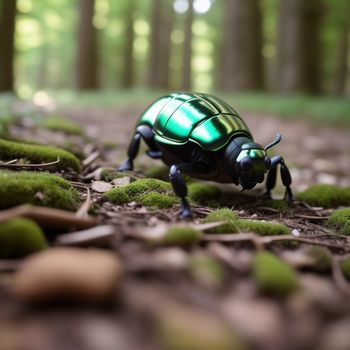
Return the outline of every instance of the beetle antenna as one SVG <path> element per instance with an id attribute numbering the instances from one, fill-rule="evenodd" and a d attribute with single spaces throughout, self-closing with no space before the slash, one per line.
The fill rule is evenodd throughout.
<path id="1" fill-rule="evenodd" d="M 270 148 L 271 148 L 280 142 L 282 138 L 282 135 L 279 133 L 278 132 L 275 138 L 271 143 L 266 146 L 265 147 L 265 151 L 266 151 Z"/>

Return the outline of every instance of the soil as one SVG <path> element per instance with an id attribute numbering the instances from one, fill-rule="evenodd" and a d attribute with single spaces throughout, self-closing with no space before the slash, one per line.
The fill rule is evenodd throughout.
<path id="1" fill-rule="evenodd" d="M 82 125 L 89 137 L 68 136 L 31 127 L 25 122 L 11 129 L 16 137 L 60 145 L 70 143 L 73 150 L 80 151 L 87 161 L 84 171 L 85 178 L 76 178 L 85 201 L 83 211 L 92 205 L 101 225 L 112 224 L 118 233 L 97 242 L 105 249 L 115 251 L 121 258 L 125 270 L 116 299 L 101 306 L 62 304 L 47 305 L 43 307 L 23 305 L 13 297 L 8 286 L 15 269 L 0 261 L 0 349 L 113 349 L 133 350 L 184 349 L 210 349 L 204 342 L 197 347 L 181 346 L 173 339 L 164 336 L 161 326 L 182 315 L 189 320 L 177 335 L 178 327 L 169 328 L 175 337 L 191 337 L 201 329 L 198 320 L 207 317 L 225 325 L 244 345 L 239 347 L 237 339 L 232 341 L 232 349 L 348 349 L 350 342 L 350 308 L 349 303 L 350 283 L 340 274 L 339 260 L 350 252 L 350 243 L 347 237 L 334 235 L 324 224 L 333 209 L 315 208 L 296 202 L 295 207 L 284 212 L 268 207 L 261 199 L 262 188 L 243 195 L 233 186 L 225 186 L 225 202 L 238 213 L 239 217 L 280 222 L 286 224 L 295 236 L 306 241 L 298 246 L 252 235 L 247 238 L 241 235 L 206 235 L 201 243 L 190 248 L 149 246 L 140 232 L 161 231 L 173 223 L 190 224 L 178 218 L 179 205 L 169 209 L 152 211 L 135 202 L 120 207 L 104 202 L 100 193 L 91 189 L 91 180 L 99 180 L 97 171 L 101 166 L 114 168 L 123 161 L 135 123 L 143 108 L 133 107 L 121 110 L 100 108 L 63 110 L 62 114 Z M 264 145 L 270 142 L 278 131 L 283 135 L 283 141 L 273 151 L 283 156 L 290 168 L 293 180 L 293 192 L 299 192 L 315 183 L 327 183 L 350 187 L 350 143 L 349 130 L 324 126 L 316 126 L 305 120 L 284 120 L 265 115 L 247 114 L 244 118 L 255 136 L 256 141 Z M 258 291 L 250 271 L 251 262 L 257 249 L 270 249 L 297 269 L 300 289 L 286 298 L 271 297 Z M 315 245 L 327 247 L 333 258 L 331 271 L 320 273 L 308 265 L 309 249 Z M 216 260 L 223 272 L 220 276 L 196 273 L 188 267 L 188 261 L 200 255 Z M 161 162 L 147 158 L 142 149 L 136 164 L 136 173 L 143 177 L 143 169 Z M 196 205 L 194 209 L 195 216 L 192 224 L 199 228 L 203 219 L 213 208 Z M 277 198 L 283 197 L 283 187 L 280 182 L 273 195 Z M 91 198 L 86 198 L 87 189 L 91 191 Z"/>

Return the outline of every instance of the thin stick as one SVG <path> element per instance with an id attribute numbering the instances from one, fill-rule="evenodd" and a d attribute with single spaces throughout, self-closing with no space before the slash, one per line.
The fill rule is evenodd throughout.
<path id="1" fill-rule="evenodd" d="M 42 169 L 46 169 L 50 168 L 54 165 L 56 165 L 60 163 L 60 159 L 59 157 L 54 161 L 45 163 L 37 164 L 13 164 L 13 162 L 12 161 L 7 163 L 0 163 L 0 168 L 3 169 L 17 170 L 24 169 L 38 169 L 36 170 Z"/>

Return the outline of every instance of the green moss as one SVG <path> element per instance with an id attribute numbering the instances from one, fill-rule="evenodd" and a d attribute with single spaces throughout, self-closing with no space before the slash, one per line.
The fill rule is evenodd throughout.
<path id="1" fill-rule="evenodd" d="M 4 259 L 11 258 L 21 258 L 32 253 L 45 249 L 48 245 L 42 230 L 34 221 L 23 218 L 16 218 L 0 223 L 0 258 Z"/>
<path id="2" fill-rule="evenodd" d="M 80 171 L 80 164 L 78 159 L 74 155 L 67 151 L 58 148 L 46 146 L 28 144 L 4 140 L 0 140 L 0 157 L 2 161 L 16 159 L 24 159 L 34 163 L 42 163 L 55 161 L 59 156 L 60 160 L 60 163 L 56 165 L 58 169 L 62 170 L 66 170 L 70 168 L 76 171 Z"/>
<path id="3" fill-rule="evenodd" d="M 286 235 L 290 234 L 288 227 L 283 224 L 278 223 L 261 221 L 253 220 L 241 220 L 236 220 L 235 224 L 238 230 L 238 231 L 245 232 L 253 232 L 257 234 L 262 236 L 269 235 Z"/>
<path id="4" fill-rule="evenodd" d="M 210 213 L 204 220 L 205 223 L 208 223 L 220 221 L 226 221 L 227 223 L 211 229 L 207 230 L 207 232 L 214 233 L 233 233 L 237 232 L 237 228 L 236 224 L 237 216 L 233 211 L 227 208 L 223 208 L 225 209 L 219 209 Z"/>
<path id="5" fill-rule="evenodd" d="M 320 206 L 326 208 L 334 207 L 344 205 L 350 205 L 350 187 L 341 187 L 333 185 L 327 185 L 320 184 L 312 186 L 305 191 L 297 194 L 296 198 L 300 201 L 303 201 L 313 206 Z"/>
<path id="6" fill-rule="evenodd" d="M 164 166 L 155 166 L 153 167 L 147 168 L 144 173 L 146 177 L 150 178 L 154 178 L 159 179 L 165 181 L 169 181 L 169 168 Z"/>
<path id="7" fill-rule="evenodd" d="M 103 198 L 112 203 L 118 205 L 124 204 L 130 202 L 130 198 L 126 192 L 123 189 L 119 188 L 114 188 L 110 190 L 109 190 L 103 194 Z"/>
<path id="8" fill-rule="evenodd" d="M 202 233 L 199 231 L 189 226 L 182 226 L 174 226 L 170 227 L 159 243 L 163 245 L 171 246 L 175 245 L 176 246 L 189 246 L 196 243 L 201 239 Z"/>
<path id="9" fill-rule="evenodd" d="M 170 184 L 166 182 L 156 179 L 141 179 L 124 186 L 123 188 L 127 194 L 131 197 L 137 196 L 149 192 L 155 192 L 163 194 L 173 195 L 172 188 Z"/>
<path id="10" fill-rule="evenodd" d="M 188 188 L 189 194 L 189 198 L 194 201 L 199 203 L 204 204 L 211 200 L 216 199 L 221 196 L 221 190 L 217 187 L 213 185 L 196 182 L 194 183 L 189 184 Z"/>
<path id="11" fill-rule="evenodd" d="M 129 177 L 131 181 L 134 181 L 138 179 L 135 175 L 127 172 L 117 172 L 119 171 L 112 169 L 106 168 L 102 170 L 100 176 L 101 176 L 101 180 L 109 182 L 117 178 Z"/>
<path id="12" fill-rule="evenodd" d="M 323 273 L 325 273 L 331 271 L 332 265 L 332 257 L 328 249 L 324 247 L 316 246 L 312 246 L 307 251 L 308 255 L 312 258 L 313 262 L 313 267 L 312 265 L 313 270 Z"/>
<path id="13" fill-rule="evenodd" d="M 334 230 L 344 235 L 350 235 L 350 208 L 345 208 L 343 209 L 339 209 L 333 212 L 327 221 L 327 225 Z"/>
<path id="14" fill-rule="evenodd" d="M 0 209 L 5 209 L 26 203 L 43 206 L 53 207 L 68 210 L 75 210 L 79 203 L 79 194 L 68 181 L 58 176 L 43 172 L 44 173 L 32 172 L 20 172 L 0 171 Z"/>
<path id="15" fill-rule="evenodd" d="M 219 286 L 222 282 L 224 278 L 224 271 L 222 267 L 219 262 L 208 256 L 202 255 L 198 255 L 193 257 L 190 261 L 190 272 L 201 282 L 207 285 L 212 286 Z"/>
<path id="16" fill-rule="evenodd" d="M 350 258 L 347 258 L 343 260 L 340 265 L 342 271 L 345 277 L 349 280 L 350 280 Z"/>
<path id="17" fill-rule="evenodd" d="M 295 272 L 288 264 L 284 262 L 278 257 L 270 252 L 264 251 L 256 254 L 254 258 L 252 267 L 253 269 L 253 276 L 256 282 L 259 291 L 263 293 L 279 296 L 286 296 L 295 290 L 298 286 L 297 276 Z"/>
<path id="18" fill-rule="evenodd" d="M 76 123 L 68 119 L 58 115 L 53 115 L 45 117 L 41 122 L 40 125 L 41 127 L 55 131 L 61 131 L 67 134 L 78 135 L 82 135 L 83 131 L 81 127 Z"/>
<path id="19" fill-rule="evenodd" d="M 137 197 L 137 201 L 141 203 L 146 206 L 151 207 L 162 209 L 169 208 L 176 203 L 176 199 L 167 195 L 155 192 L 150 192 Z"/>

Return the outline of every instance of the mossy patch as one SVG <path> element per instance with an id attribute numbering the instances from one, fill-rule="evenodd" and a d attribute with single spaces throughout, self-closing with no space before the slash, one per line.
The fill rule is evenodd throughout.
<path id="1" fill-rule="evenodd" d="M 261 236 L 272 235 L 288 235 L 290 232 L 288 228 L 288 227 L 283 224 L 271 222 L 252 220 L 244 220 L 240 219 L 235 222 L 236 228 L 237 226 L 238 231 L 243 232 L 253 232 Z"/>
<path id="2" fill-rule="evenodd" d="M 138 179 L 135 175 L 128 172 L 119 172 L 116 170 L 111 169 L 107 168 L 104 168 L 101 172 L 100 174 L 101 180 L 109 182 L 117 178 L 129 177 L 131 181 L 135 181 Z"/>
<path id="3" fill-rule="evenodd" d="M 137 201 L 148 207 L 152 207 L 157 208 L 164 209 L 172 207 L 176 202 L 176 198 L 167 195 L 155 192 L 150 192 L 137 197 Z"/>
<path id="4" fill-rule="evenodd" d="M 189 195 L 188 195 L 191 200 L 197 202 L 201 204 L 205 204 L 212 200 L 217 199 L 220 197 L 221 193 L 222 193 L 220 189 L 214 185 L 206 184 L 198 182 L 193 182 L 195 183 L 190 183 L 188 186 Z"/>
<path id="5" fill-rule="evenodd" d="M 303 201 L 313 206 L 320 206 L 325 208 L 329 208 L 344 205 L 350 205 L 350 187 L 341 187 L 333 185 L 320 184 L 316 185 L 313 185 L 303 192 L 297 194 L 296 197 L 299 201 Z"/>
<path id="6" fill-rule="evenodd" d="M 343 274 L 349 281 L 350 279 L 350 258 L 347 258 L 342 261 L 341 262 L 340 266 Z"/>
<path id="7" fill-rule="evenodd" d="M 253 276 L 259 291 L 268 294 L 278 296 L 285 296 L 296 290 L 298 286 L 298 281 L 296 273 L 290 266 L 274 254 L 270 252 L 264 251 L 256 254 L 254 258 L 252 267 L 253 271 Z"/>
<path id="8" fill-rule="evenodd" d="M 216 233 L 226 233 L 249 232 L 253 232 L 260 235 L 285 235 L 290 233 L 288 227 L 284 225 L 279 223 L 260 221 L 254 220 L 238 219 L 236 214 L 231 210 L 226 208 L 217 210 L 211 213 L 205 218 L 204 222 L 208 223 L 212 222 L 221 221 L 226 221 L 226 223 L 214 228 L 206 230 L 207 232 Z"/>
<path id="9" fill-rule="evenodd" d="M 280 199 L 278 200 L 270 200 L 263 204 L 266 205 L 268 207 L 275 209 L 283 213 L 286 212 L 289 208 L 288 202 L 286 200 Z"/>
<path id="10" fill-rule="evenodd" d="M 76 123 L 62 116 L 58 115 L 52 115 L 46 117 L 40 122 L 39 126 L 50 130 L 63 132 L 67 134 L 76 135 L 82 135 L 83 131 L 81 127 Z"/>
<path id="11" fill-rule="evenodd" d="M 350 208 L 346 208 L 342 209 L 339 209 L 333 212 L 327 221 L 327 226 L 328 226 L 334 230 L 344 235 L 350 235 Z"/>
<path id="12" fill-rule="evenodd" d="M 112 203 L 117 205 L 121 205 L 130 202 L 130 198 L 126 192 L 123 189 L 119 188 L 114 188 L 110 190 L 109 190 L 103 194 L 103 198 Z"/>
<path id="13" fill-rule="evenodd" d="M 0 171 L 0 209 L 5 209 L 26 203 L 63 209 L 68 210 L 75 210 L 79 203 L 79 194 L 68 181 L 58 176 L 43 172 L 44 173 L 32 172 L 20 172 Z"/>
<path id="14" fill-rule="evenodd" d="M 48 244 L 42 230 L 34 221 L 23 218 L 17 218 L 9 220 L 0 223 L 0 258 L 4 259 L 13 258 L 21 258 L 25 256 L 47 248 Z"/>
<path id="15" fill-rule="evenodd" d="M 162 245 L 171 246 L 190 246 L 196 243 L 201 239 L 202 233 L 199 231 L 189 226 L 183 226 L 179 225 L 177 226 L 171 226 L 168 230 L 158 243 Z"/>
<path id="16" fill-rule="evenodd" d="M 169 181 L 169 168 L 165 166 L 153 166 L 155 167 L 150 167 L 146 169 L 144 173 L 147 178 L 152 178 L 159 179 L 165 181 Z"/>
<path id="17" fill-rule="evenodd" d="M 151 207 L 164 209 L 165 208 L 169 208 L 176 203 L 176 199 L 174 195 L 170 184 L 157 179 L 140 179 L 122 187 L 112 189 L 104 193 L 103 197 L 107 200 L 115 204 L 123 204 L 133 200 L 141 203 L 146 206 Z"/>
<path id="18" fill-rule="evenodd" d="M 237 225 L 236 227 L 237 216 L 233 211 L 227 208 L 222 208 L 224 209 L 219 209 L 214 211 L 207 215 L 207 216 L 204 220 L 205 223 L 210 223 L 220 221 L 226 221 L 226 223 L 214 228 L 206 230 L 208 231 L 206 232 L 215 233 L 233 233 L 237 232 Z"/>
<path id="19" fill-rule="evenodd" d="M 0 159 L 3 161 L 15 159 L 23 159 L 33 163 L 41 163 L 52 162 L 57 160 L 57 158 L 60 158 L 60 162 L 57 164 L 57 168 L 61 170 L 65 170 L 72 169 L 76 171 L 80 171 L 80 165 L 79 161 L 73 154 L 69 152 L 59 148 L 41 145 L 36 145 L 16 142 L 4 140 L 0 140 Z"/>

